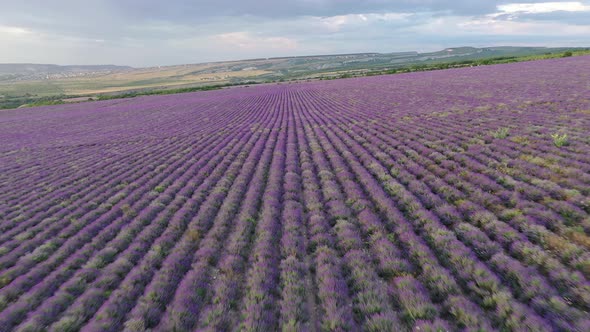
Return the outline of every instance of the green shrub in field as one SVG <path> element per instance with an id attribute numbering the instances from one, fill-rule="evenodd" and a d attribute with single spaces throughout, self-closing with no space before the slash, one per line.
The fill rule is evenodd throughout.
<path id="1" fill-rule="evenodd" d="M 499 139 L 503 139 L 509 136 L 509 128 L 503 127 L 498 129 L 492 133 L 492 136 Z"/>
<path id="2" fill-rule="evenodd" d="M 551 136 L 555 145 L 555 146 L 560 147 L 568 145 L 569 143 L 567 134 L 563 134 L 555 133 L 556 134 L 552 134 Z"/>

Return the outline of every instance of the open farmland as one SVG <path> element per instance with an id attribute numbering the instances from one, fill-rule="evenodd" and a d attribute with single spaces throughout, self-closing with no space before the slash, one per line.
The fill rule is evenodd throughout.
<path id="1" fill-rule="evenodd" d="M 590 56 L 502 65 L 330 81 L 260 86 L 176 95 L 144 97 L 0 112 L 0 331 L 132 331 L 305 330 L 434 331 L 474 330 L 590 331 L 590 76 Z"/>

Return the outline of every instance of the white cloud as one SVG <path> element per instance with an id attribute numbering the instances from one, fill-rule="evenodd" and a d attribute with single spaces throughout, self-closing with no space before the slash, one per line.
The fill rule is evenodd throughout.
<path id="1" fill-rule="evenodd" d="M 276 50 L 293 50 L 297 49 L 297 42 L 293 39 L 284 37 L 262 36 L 243 31 L 239 32 L 234 32 L 219 34 L 213 37 L 216 40 L 225 47 L 236 48 L 243 50 L 257 50 L 261 49 Z"/>
<path id="2" fill-rule="evenodd" d="M 421 6 L 364 6 L 362 1 L 342 0 L 298 0 L 310 10 L 297 10 L 287 15 L 272 15 L 270 10 L 264 15 L 254 15 L 251 10 L 234 12 L 231 6 L 215 15 L 193 17 L 176 9 L 169 13 L 154 0 L 157 9 L 145 12 L 134 8 L 128 12 L 122 11 L 113 0 L 108 7 L 102 0 L 86 11 L 93 13 L 88 17 L 72 15 L 72 19 L 57 19 L 43 12 L 35 13 L 33 4 L 26 12 L 10 14 L 5 5 L 0 12 L 0 62 L 107 63 L 126 64 L 144 66 L 280 56 L 358 52 L 387 52 L 413 50 L 427 51 L 462 45 L 484 46 L 493 44 L 506 45 L 518 45 L 522 44 L 588 46 L 590 42 L 590 0 L 568 0 L 561 2 L 555 0 L 533 3 L 528 0 L 507 0 L 473 4 L 466 0 L 456 0 L 451 6 L 477 7 L 481 5 L 486 10 L 451 10 L 444 6 L 433 6 L 444 2 L 438 0 L 402 1 L 398 3 L 419 3 Z M 319 10 L 323 2 L 337 4 L 338 10 Z M 383 3 L 387 0 L 371 0 L 370 3 Z M 284 8 L 272 9 L 284 14 Z"/>
<path id="3" fill-rule="evenodd" d="M 0 37 L 10 37 L 27 35 L 32 33 L 32 31 L 24 28 L 12 26 L 6 26 L 0 25 Z"/>
<path id="4" fill-rule="evenodd" d="M 499 14 L 515 14 L 519 13 L 526 14 L 534 14 L 549 13 L 558 11 L 575 12 L 583 12 L 590 11 L 590 5 L 587 5 L 581 2 L 541 2 L 537 3 L 514 3 L 496 6 L 501 13 Z"/>
<path id="5" fill-rule="evenodd" d="M 517 35 L 538 36 L 586 36 L 590 35 L 590 25 L 572 25 L 555 22 L 528 22 L 508 20 L 498 20 L 488 17 L 489 18 L 476 19 L 457 24 L 459 27 L 472 34 L 513 36 Z"/>
<path id="6" fill-rule="evenodd" d="M 319 22 L 320 27 L 330 32 L 338 32 L 349 26 L 369 25 L 381 22 L 403 21 L 410 17 L 413 14 L 403 13 L 369 13 L 367 14 L 357 14 L 341 15 L 325 17 L 311 17 L 312 20 L 320 21 Z"/>
<path id="7" fill-rule="evenodd" d="M 527 3 L 514 3 L 501 5 L 497 6 L 498 12 L 477 17 L 465 18 L 456 18 L 456 22 L 455 26 L 466 34 L 488 36 L 492 35 L 501 36 L 562 36 L 566 37 L 579 36 L 586 36 L 590 35 L 590 21 L 586 24 L 571 24 L 567 22 L 540 20 L 522 19 L 529 15 L 555 13 L 556 12 L 581 13 L 590 12 L 590 6 L 578 1 L 579 2 L 549 2 Z"/>
<path id="8" fill-rule="evenodd" d="M 360 15 L 341 15 L 337 16 L 319 18 L 320 24 L 326 29 L 331 32 L 335 32 L 340 31 L 342 27 L 354 21 L 358 20 L 363 21 Z M 366 16 L 365 19 L 366 21 Z"/>

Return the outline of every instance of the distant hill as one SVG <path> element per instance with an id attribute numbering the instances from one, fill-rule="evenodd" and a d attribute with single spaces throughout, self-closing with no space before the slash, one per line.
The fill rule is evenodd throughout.
<path id="1" fill-rule="evenodd" d="M 335 70 L 339 71 L 352 69 L 365 68 L 370 69 L 425 62 L 444 59 L 449 60 L 462 60 L 501 56 L 518 56 L 540 54 L 565 50 L 565 48 L 523 47 L 514 47 L 506 46 L 485 48 L 465 47 L 448 48 L 440 51 L 423 53 L 415 52 L 341 54 L 250 59 L 244 60 L 143 68 L 134 68 L 127 66 L 103 65 L 72 65 L 64 66 L 48 64 L 0 64 L 0 81 L 13 81 L 56 80 L 75 77 L 90 77 L 124 73 L 129 73 L 133 82 L 133 75 L 151 73 L 149 80 L 165 77 L 169 74 L 179 79 L 190 76 L 201 75 L 215 76 L 221 72 L 223 77 L 209 79 L 204 78 L 200 81 L 231 81 L 234 76 L 242 80 L 244 75 L 233 75 L 227 73 L 259 71 L 250 76 L 255 77 L 259 76 L 272 79 L 290 78 Z M 171 82 L 161 82 L 165 85 Z"/>
<path id="2" fill-rule="evenodd" d="M 6 108 L 65 99 L 77 100 L 80 96 L 94 97 L 104 95 L 142 93 L 146 91 L 174 90 L 251 83 L 276 82 L 298 80 L 334 78 L 379 73 L 386 73 L 405 68 L 438 66 L 442 63 L 450 64 L 457 63 L 469 64 L 469 62 L 491 59 L 538 56 L 549 54 L 561 54 L 566 51 L 580 51 L 585 49 L 580 48 L 512 47 L 511 46 L 478 48 L 474 47 L 457 47 L 431 52 L 360 53 L 266 58 L 142 68 L 134 68 L 127 66 L 104 65 L 82 66 L 73 65 L 63 66 L 48 64 L 0 64 L 0 108 Z"/>
<path id="3" fill-rule="evenodd" d="M 38 64 L 16 63 L 14 64 L 0 64 L 0 81 L 5 80 L 17 81 L 32 80 L 54 79 L 72 77 L 76 77 L 98 75 L 102 75 L 110 73 L 128 71 L 134 68 L 127 66 L 105 65 L 71 65 L 63 66 L 51 64 Z"/>

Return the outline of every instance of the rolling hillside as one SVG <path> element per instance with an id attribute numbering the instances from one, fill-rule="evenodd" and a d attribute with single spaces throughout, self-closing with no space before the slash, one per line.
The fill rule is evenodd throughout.
<path id="1" fill-rule="evenodd" d="M 0 64 L 0 103 L 3 99 L 28 97 L 32 99 L 59 96 L 88 96 L 129 91 L 178 88 L 250 82 L 263 82 L 324 77 L 332 77 L 348 72 L 390 69 L 413 65 L 473 60 L 496 57 L 538 55 L 549 53 L 564 52 L 564 48 L 520 47 L 495 47 L 485 48 L 459 47 L 428 53 L 409 52 L 380 54 L 376 53 L 308 56 L 261 59 L 143 68 L 135 68 L 119 66 L 69 66 L 18 64 Z"/>

